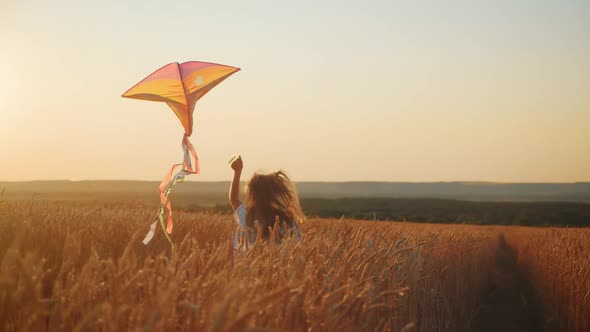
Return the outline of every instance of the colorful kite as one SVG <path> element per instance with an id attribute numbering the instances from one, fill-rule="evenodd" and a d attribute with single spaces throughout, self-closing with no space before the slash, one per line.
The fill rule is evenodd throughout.
<path id="1" fill-rule="evenodd" d="M 145 78 L 123 94 L 122 97 L 153 101 L 165 102 L 174 112 L 180 121 L 185 131 L 182 141 L 182 146 L 184 153 L 184 159 L 182 163 L 174 164 L 159 186 L 161 203 L 158 213 L 151 224 L 148 232 L 143 241 L 144 245 L 149 243 L 154 235 L 159 220 L 165 235 L 172 246 L 170 236 L 173 226 L 171 204 L 168 197 L 173 185 L 184 180 L 187 175 L 199 173 L 198 158 L 194 148 L 189 139 L 193 129 L 193 113 L 196 102 L 215 86 L 240 69 L 235 67 L 211 63 L 190 61 L 180 64 L 175 62 L 164 66 Z M 167 209 L 168 215 L 165 227 L 164 225 L 164 214 Z M 174 170 L 179 166 L 183 167 L 174 175 Z"/>

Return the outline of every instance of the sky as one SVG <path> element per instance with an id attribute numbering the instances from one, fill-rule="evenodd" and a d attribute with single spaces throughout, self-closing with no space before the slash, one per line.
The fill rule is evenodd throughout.
<path id="1" fill-rule="evenodd" d="M 281 168 L 298 181 L 448 181 L 559 182 L 590 181 L 590 4 L 587 0 L 405 1 L 127 1 L 1 0 L 0 11 L 0 180 L 99 179 L 160 180 L 172 163 L 181 161 L 182 126 L 166 104 L 121 98 L 123 92 L 161 66 L 171 62 L 210 61 L 242 68 L 197 103 L 192 141 L 200 158 L 201 174 L 191 177 L 198 181 L 229 180 L 232 174 L 227 162 L 234 153 L 243 155 L 246 178 L 258 170 L 272 171 Z"/>

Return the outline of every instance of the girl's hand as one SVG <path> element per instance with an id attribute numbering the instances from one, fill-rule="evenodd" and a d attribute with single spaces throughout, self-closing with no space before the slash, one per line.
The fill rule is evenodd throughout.
<path id="1" fill-rule="evenodd" d="M 236 172 L 241 172 L 243 168 L 243 162 L 241 156 L 239 156 L 233 160 L 230 165 L 232 169 Z"/>

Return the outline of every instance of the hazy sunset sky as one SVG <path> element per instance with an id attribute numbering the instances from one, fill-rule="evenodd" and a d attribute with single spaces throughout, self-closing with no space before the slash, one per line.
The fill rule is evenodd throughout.
<path id="1" fill-rule="evenodd" d="M 226 161 L 236 152 L 244 157 L 246 178 L 257 169 L 285 169 L 295 180 L 460 181 L 545 182 L 590 181 L 590 0 L 458 1 L 118 1 L 31 1 L 1 0 L 0 5 L 0 180 L 76 179 L 121 179 L 160 180 L 173 162 L 181 161 L 182 126 L 166 104 L 120 98 L 123 92 L 162 65 L 177 61 L 210 61 L 243 68 L 225 81 L 196 104 L 193 140 L 201 161 L 202 173 L 191 180 L 230 180 L 231 173 Z"/>

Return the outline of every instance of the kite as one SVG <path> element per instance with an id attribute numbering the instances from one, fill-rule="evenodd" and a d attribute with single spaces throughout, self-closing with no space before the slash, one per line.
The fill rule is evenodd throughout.
<path id="1" fill-rule="evenodd" d="M 157 214 L 151 224 L 148 232 L 143 241 L 144 245 L 149 243 L 154 236 L 158 221 L 173 249 L 172 241 L 169 236 L 172 232 L 173 227 L 171 203 L 168 197 L 173 186 L 177 183 L 184 181 L 186 176 L 200 173 L 197 154 L 189 139 L 193 131 L 193 114 L 196 102 L 217 85 L 240 69 L 235 67 L 212 63 L 191 61 L 180 64 L 176 62 L 165 65 L 148 76 L 124 93 L 121 97 L 152 101 L 165 102 L 174 112 L 180 121 L 184 129 L 182 144 L 184 154 L 183 163 L 173 164 L 169 171 L 162 181 L 159 187 L 161 203 Z M 166 226 L 164 224 L 164 215 L 167 210 Z M 178 167 L 182 167 L 177 173 L 173 171 Z"/>

